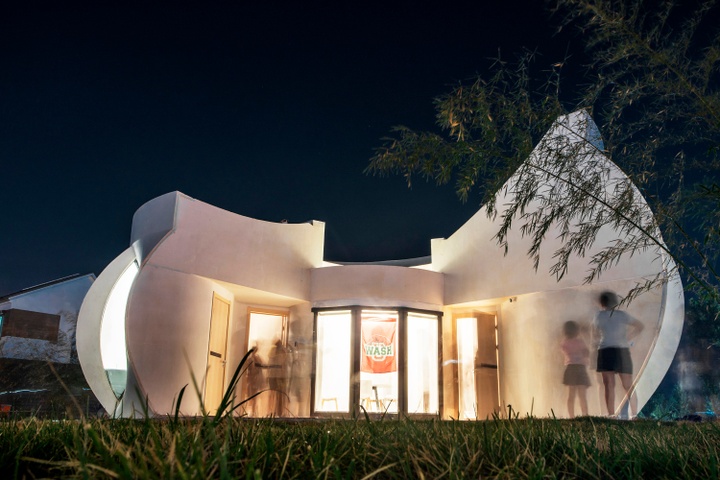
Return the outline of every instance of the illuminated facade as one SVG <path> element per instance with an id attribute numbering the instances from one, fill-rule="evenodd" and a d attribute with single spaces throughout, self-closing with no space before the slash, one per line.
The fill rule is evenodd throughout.
<path id="1" fill-rule="evenodd" d="M 569 271 L 559 282 L 547 271 L 555 246 L 551 231 L 541 249 L 542 261 L 536 272 L 526 254 L 530 241 L 513 231 L 507 256 L 493 238 L 499 225 L 482 209 L 448 239 L 432 239 L 430 258 L 345 265 L 324 261 L 324 223 L 316 221 L 300 224 L 272 223 L 239 216 L 173 191 L 144 204 L 133 217 L 131 245 L 102 272 L 84 300 L 79 319 L 78 351 L 87 380 L 105 408 L 123 416 L 140 415 L 145 397 L 149 413 L 162 416 L 172 412 L 180 389 L 189 385 L 179 410 L 186 416 L 215 411 L 237 364 L 252 346 L 258 349 L 235 394 L 238 400 L 263 392 L 237 411 L 246 415 L 299 417 L 348 416 L 360 413 L 474 419 L 512 412 L 565 417 L 566 393 L 562 386 L 563 358 L 559 346 L 565 320 L 588 326 L 597 308 L 597 295 L 604 289 L 624 294 L 641 279 L 664 271 L 670 261 L 657 250 L 636 254 L 605 272 L 598 283 L 583 285 L 589 260 L 572 257 Z M 640 407 L 648 400 L 669 367 L 679 341 L 683 318 L 683 295 L 680 280 L 672 276 L 662 288 L 641 295 L 627 310 L 647 327 L 631 348 L 635 369 L 634 389 Z M 596 131 L 589 117 L 580 111 L 560 119 L 547 135 L 579 142 Z M 592 383 L 588 396 L 591 415 L 604 414 L 597 374 L 591 370 Z M 616 238 L 608 227 L 598 236 L 597 249 Z M 611 165 L 615 175 L 624 175 L 599 153 L 593 159 Z M 500 194 L 497 205 L 507 203 Z"/>

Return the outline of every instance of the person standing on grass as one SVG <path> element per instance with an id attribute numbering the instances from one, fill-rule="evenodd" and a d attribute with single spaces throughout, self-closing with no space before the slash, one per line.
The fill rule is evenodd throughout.
<path id="1" fill-rule="evenodd" d="M 616 293 L 609 291 L 605 291 L 600 295 L 599 300 L 601 310 L 596 313 L 593 322 L 593 333 L 597 347 L 597 370 L 602 376 L 605 401 L 608 413 L 611 417 L 615 417 L 615 374 L 619 375 L 622 386 L 626 393 L 624 403 L 630 398 L 630 408 L 633 419 L 637 413 L 637 399 L 631 396 L 633 366 L 630 353 L 630 341 L 641 333 L 644 327 L 642 323 L 625 312 L 616 309 L 619 302 Z"/>
<path id="2" fill-rule="evenodd" d="M 568 393 L 567 406 L 570 419 L 575 417 L 575 398 L 578 398 L 582 415 L 588 416 L 587 389 L 590 385 L 590 381 L 587 371 L 587 367 L 589 360 L 589 349 L 586 343 L 580 336 L 580 328 L 577 322 L 571 321 L 566 321 L 563 327 L 564 338 L 561 344 L 561 349 L 564 355 L 565 370 L 563 378 L 563 384 L 568 386 Z"/>

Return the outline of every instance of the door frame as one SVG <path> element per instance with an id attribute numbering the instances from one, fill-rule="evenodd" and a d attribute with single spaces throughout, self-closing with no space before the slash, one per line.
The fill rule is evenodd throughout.
<path id="1" fill-rule="evenodd" d="M 443 378 L 443 347 L 442 324 L 445 312 L 434 310 L 427 310 L 415 308 L 392 306 L 352 305 L 348 306 L 318 307 L 312 308 L 313 316 L 313 343 L 315 350 L 312 356 L 310 400 L 310 417 L 344 418 L 349 415 L 357 417 L 364 415 L 360 408 L 360 382 L 361 342 L 362 338 L 361 327 L 362 310 L 397 312 L 398 318 L 397 340 L 398 364 L 398 413 L 379 414 L 366 412 L 370 418 L 398 418 L 408 416 L 423 418 L 435 418 L 442 417 L 444 409 Z M 318 313 L 328 311 L 349 311 L 351 316 L 351 326 L 349 350 L 350 356 L 349 412 L 323 412 L 315 411 L 317 354 L 317 321 Z M 407 325 L 408 313 L 426 314 L 437 317 L 438 367 L 438 414 L 416 414 L 408 415 L 407 410 L 407 372 L 409 367 L 407 363 Z"/>
<path id="2" fill-rule="evenodd" d="M 246 351 L 250 351 L 250 343 L 251 319 L 253 314 L 260 314 L 278 316 L 282 318 L 281 323 L 281 332 L 280 339 L 283 347 L 287 347 L 289 327 L 289 319 L 290 313 L 288 309 L 276 309 L 269 307 L 262 307 L 248 306 L 246 311 L 247 315 L 245 321 L 245 339 Z M 247 399 L 249 395 L 248 392 L 248 375 L 243 375 L 241 382 L 241 399 Z M 246 372 L 250 365 L 247 364 L 244 369 Z M 255 361 L 251 357 L 250 361 Z"/>
<path id="3" fill-rule="evenodd" d="M 218 292 L 213 291 L 211 306 L 208 335 L 206 363 L 204 388 L 203 389 L 203 406 L 208 413 L 217 407 L 208 408 L 206 403 L 208 399 L 207 397 L 209 385 L 208 377 L 210 366 L 210 357 L 212 354 L 211 346 L 214 320 L 214 310 L 215 302 L 218 301 L 227 305 L 227 316 L 224 325 L 224 337 L 222 357 L 222 376 L 221 374 L 222 384 L 220 387 L 220 392 L 225 392 L 227 371 L 228 336 L 231 313 L 232 302 L 224 298 Z"/>
<path id="4" fill-rule="evenodd" d="M 451 345 L 452 358 L 456 360 L 452 369 L 452 384 L 454 400 L 454 407 L 457 414 L 457 418 L 460 419 L 460 392 L 459 363 L 457 335 L 457 320 L 460 318 L 467 318 L 471 317 L 478 321 L 480 315 L 492 315 L 495 320 L 494 336 L 496 363 L 497 388 L 498 410 L 498 414 L 502 414 L 501 407 L 503 404 L 501 392 L 501 380 L 500 350 L 501 346 L 500 337 L 500 313 L 496 305 L 488 307 L 458 310 L 452 312 Z M 477 385 L 475 395 L 477 396 Z"/>

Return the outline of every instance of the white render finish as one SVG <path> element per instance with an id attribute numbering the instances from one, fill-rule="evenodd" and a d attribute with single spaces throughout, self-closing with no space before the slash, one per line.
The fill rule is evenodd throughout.
<path id="1" fill-rule="evenodd" d="M 76 339 L 79 360 L 86 380 L 95 395 L 107 412 L 114 412 L 118 405 L 118 401 L 110 385 L 103 365 L 101 351 L 101 337 L 102 319 L 107 300 L 113 288 L 122 274 L 136 259 L 133 248 L 129 247 L 109 264 L 97 278 L 85 296 L 78 315 L 78 329 Z"/>
<path id="2" fill-rule="evenodd" d="M 147 397 L 150 414 L 165 415 L 172 412 L 174 400 L 184 385 L 189 384 L 180 411 L 188 416 L 200 413 L 202 401 L 193 389 L 193 377 L 201 393 L 207 365 L 210 310 L 214 293 L 231 303 L 228 332 L 227 379 L 247 349 L 248 308 L 284 310 L 289 318 L 289 343 L 307 346 L 312 340 L 313 308 L 361 306 L 376 307 L 401 307 L 442 312 L 444 377 L 442 418 L 456 417 L 456 393 L 452 378 L 452 325 L 456 316 L 478 311 L 497 315 L 499 395 L 501 406 L 522 414 L 565 416 L 565 390 L 561 382 L 563 367 L 559 346 L 563 322 L 573 319 L 587 328 L 597 308 L 597 297 L 602 290 L 612 290 L 623 296 L 639 279 L 663 271 L 672 263 L 657 251 L 648 251 L 626 258 L 591 285 L 582 284 L 588 269 L 588 257 L 571 259 L 568 274 L 559 282 L 547 271 L 558 244 L 551 230 L 541 250 L 542 261 L 536 273 L 526 253 L 530 242 L 513 229 L 507 256 L 494 240 L 499 223 L 487 217 L 484 207 L 449 238 L 431 240 L 432 262 L 416 268 L 375 264 L 333 265 L 323 260 L 324 223 L 316 221 L 300 224 L 271 223 L 234 214 L 173 191 L 144 204 L 133 218 L 131 247 L 107 267 L 87 296 L 81 314 L 84 331 L 81 361 L 91 387 L 109 412 L 115 399 L 107 384 L 100 381 L 102 371 L 95 329 L 106 297 L 125 264 L 136 259 L 141 266 L 127 303 L 126 334 L 129 364 L 128 389 Z M 679 342 L 683 319 L 682 284 L 674 277 L 663 288 L 641 295 L 627 310 L 646 326 L 632 349 L 639 407 L 645 403 L 665 374 Z M 597 142 L 597 129 L 584 111 L 560 118 L 548 137 Z M 602 414 L 597 374 L 590 369 L 593 385 L 588 392 L 591 414 Z M 309 416 L 309 377 L 300 397 L 290 408 L 296 416 Z M 124 416 L 139 415 L 138 398 L 127 392 L 119 413 Z M 616 238 L 612 228 L 605 228 L 596 242 L 596 249 Z M 598 152 L 594 160 L 608 164 L 620 179 L 625 175 Z M 509 189 L 498 197 L 498 206 L 506 203 Z"/>
<path id="3" fill-rule="evenodd" d="M 399 305 L 419 309 L 440 311 L 443 305 L 443 297 L 444 277 L 441 273 L 404 267 L 379 265 L 348 265 L 315 269 L 311 272 L 312 288 L 311 303 L 316 307 L 324 307 L 356 305 L 386 306 L 391 307 Z"/>
<path id="4" fill-rule="evenodd" d="M 607 271 L 591 286 L 585 286 L 583 280 L 590 268 L 590 256 L 615 238 L 612 228 L 606 226 L 585 258 L 573 257 L 566 275 L 559 282 L 549 271 L 554 251 L 559 247 L 558 228 L 551 228 L 541 248 L 541 261 L 536 272 L 526 253 L 530 246 L 529 238 L 523 238 L 517 226 L 510 231 L 507 256 L 493 237 L 499 230 L 502 207 L 494 219 L 489 218 L 485 206 L 448 239 L 433 239 L 432 244 L 432 268 L 445 274 L 445 304 L 451 308 L 488 310 L 488 299 L 494 299 L 499 317 L 499 366 L 501 403 L 522 414 L 563 416 L 562 357 L 558 355 L 564 321 L 573 320 L 587 328 L 598 308 L 597 299 L 602 290 L 612 290 L 623 296 L 637 283 L 661 271 L 673 263 L 657 248 L 624 257 L 620 263 Z M 648 400 L 666 373 L 679 343 L 684 314 L 682 286 L 675 276 L 665 287 L 666 293 L 655 291 L 644 294 L 630 305 L 629 312 L 647 327 L 631 350 L 636 374 L 648 360 L 635 386 L 639 409 Z M 586 140 L 596 141 L 597 128 L 585 111 L 580 111 L 561 118 L 546 137 L 563 136 L 592 150 Z M 598 374 L 588 395 L 590 412 L 601 413 L 600 378 Z M 585 159 L 605 163 L 616 177 L 625 178 L 624 174 L 598 151 Z M 497 206 L 507 205 L 514 178 L 510 178 L 498 197 Z M 616 404 L 624 397 L 618 380 Z"/>

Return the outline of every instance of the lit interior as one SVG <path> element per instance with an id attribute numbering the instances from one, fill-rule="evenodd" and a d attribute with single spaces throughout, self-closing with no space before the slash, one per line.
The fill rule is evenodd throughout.
<path id="1" fill-rule="evenodd" d="M 400 360 L 397 337 L 398 313 L 394 311 L 381 311 L 363 310 L 361 319 L 363 330 L 363 336 L 361 350 L 364 354 L 368 348 L 377 350 L 368 356 L 383 367 L 376 366 L 375 369 L 383 373 L 375 373 L 361 369 L 360 376 L 360 405 L 369 412 L 386 413 L 398 413 L 398 376 L 397 365 Z M 374 331 L 375 338 L 368 336 Z"/>
<path id="2" fill-rule="evenodd" d="M 438 318 L 434 315 L 426 315 L 408 312 L 407 329 L 407 401 L 408 413 L 425 414 L 439 414 L 438 349 Z"/>
<path id="3" fill-rule="evenodd" d="M 456 323 L 457 327 L 458 373 L 459 405 L 460 419 L 473 419 L 477 418 L 477 407 L 475 377 L 475 360 L 478 349 L 477 319 L 473 317 L 466 318 L 458 318 Z"/>
<path id="4" fill-rule="evenodd" d="M 315 401 L 314 409 L 318 412 L 349 412 L 350 404 L 349 392 L 350 388 L 350 365 L 351 311 L 335 311 L 333 312 L 319 312 L 317 316 L 317 343 Z"/>
<path id="5" fill-rule="evenodd" d="M 255 417 L 282 416 L 274 390 L 281 387 L 277 384 L 271 384 L 273 380 L 285 375 L 284 365 L 277 363 L 275 347 L 276 343 L 282 340 L 284 333 L 284 315 L 278 314 L 255 312 L 249 312 L 249 322 L 248 345 L 257 349 L 250 368 L 247 372 L 246 397 L 262 392 L 247 403 L 245 408 L 248 415 Z"/>
<path id="6" fill-rule="evenodd" d="M 250 317 L 248 339 L 248 343 L 250 347 L 257 347 L 257 351 L 256 355 L 263 360 L 262 363 L 268 363 L 271 350 L 275 343 L 280 340 L 283 334 L 283 316 L 276 314 L 250 312 Z"/>
<path id="7" fill-rule="evenodd" d="M 102 362 L 113 391 L 119 399 L 125 390 L 127 375 L 127 365 L 125 323 L 127 302 L 132 285 L 139 271 L 139 267 L 136 262 L 132 262 L 119 278 L 108 296 L 103 313 L 100 335 L 101 354 Z"/>

